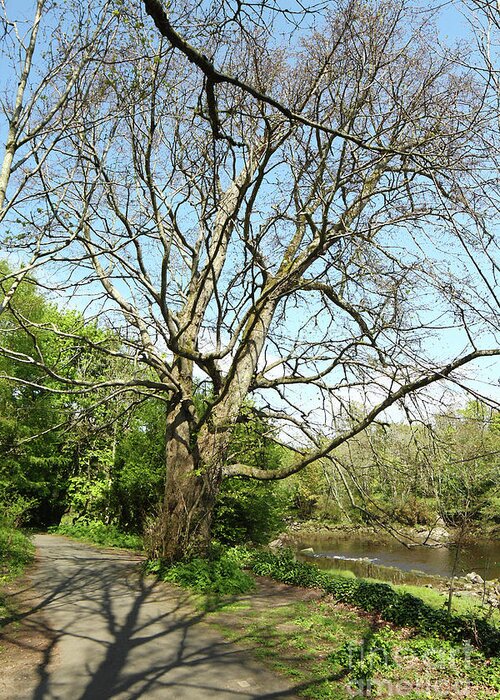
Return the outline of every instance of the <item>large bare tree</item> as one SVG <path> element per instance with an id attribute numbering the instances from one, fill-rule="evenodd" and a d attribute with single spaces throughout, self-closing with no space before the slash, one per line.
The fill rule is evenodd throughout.
<path id="1" fill-rule="evenodd" d="M 64 251 L 47 263 L 46 274 L 54 274 L 62 291 L 122 334 L 122 348 L 106 351 L 130 357 L 136 370 L 125 386 L 165 397 L 167 442 L 165 496 L 153 535 L 152 551 L 170 561 L 207 547 L 212 509 L 223 478 L 238 476 L 268 480 L 286 478 L 334 449 L 427 387 L 441 381 L 465 382 L 459 371 L 474 361 L 500 354 L 491 235 L 483 224 L 493 215 L 490 147 L 497 136 L 495 117 L 475 70 L 464 66 L 452 49 L 441 50 L 430 16 L 408 10 L 406 2 L 344 0 L 306 26 L 295 20 L 296 50 L 266 33 L 266 4 L 272 16 L 280 4 L 251 3 L 264 14 L 245 18 L 246 3 L 239 2 L 233 18 L 227 13 L 231 3 L 171 3 L 168 17 L 157 2 L 144 2 L 155 23 L 121 3 L 115 13 L 117 27 L 99 75 L 77 77 L 79 123 L 38 170 L 38 193 L 52 246 L 64 245 Z M 230 450 L 231 432 L 251 396 L 253 409 L 273 421 L 297 457 L 289 463 L 258 470 Z M 23 359 L 68 385 L 68 392 L 91 392 L 92 381 L 76 380 L 50 366 L 37 347 Z M 366 411 L 348 415 L 354 402 L 365 402 Z M 203 410 L 197 409 L 196 392 L 203 394 Z M 125 382 L 109 378 L 109 388 Z"/>

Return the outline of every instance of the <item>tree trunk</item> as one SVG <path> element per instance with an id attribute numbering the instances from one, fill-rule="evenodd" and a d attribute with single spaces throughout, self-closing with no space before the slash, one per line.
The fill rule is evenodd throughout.
<path id="1" fill-rule="evenodd" d="M 201 556 L 205 555 L 210 543 L 212 516 L 222 477 L 222 455 L 210 447 L 217 442 L 195 435 L 194 431 L 195 423 L 188 402 L 184 401 L 170 408 L 167 420 L 166 453 L 166 479 L 164 496 L 157 521 L 151 533 L 151 540 L 148 548 L 150 556 L 158 557 L 167 562 L 174 562 L 186 557 Z"/>

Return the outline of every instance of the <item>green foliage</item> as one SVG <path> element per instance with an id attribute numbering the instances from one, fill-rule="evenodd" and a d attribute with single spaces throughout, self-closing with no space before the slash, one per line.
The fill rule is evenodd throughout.
<path id="1" fill-rule="evenodd" d="M 72 524 L 61 524 L 57 526 L 49 527 L 49 532 L 57 534 L 64 535 L 85 541 L 109 547 L 119 547 L 136 550 L 142 550 L 142 538 L 137 535 L 125 533 L 121 531 L 114 525 L 109 525 L 97 520 L 92 521 L 80 522 Z"/>
<path id="2" fill-rule="evenodd" d="M 356 685 L 360 693 L 364 695 L 373 695 L 376 691 L 376 687 L 373 681 L 373 677 L 386 667 L 394 665 L 393 650 L 394 634 L 390 628 L 383 628 L 378 631 L 370 634 L 358 644 L 351 641 L 342 645 L 339 650 L 330 655 L 329 660 L 343 667 L 350 678 Z"/>
<path id="3" fill-rule="evenodd" d="M 424 636 L 419 636 L 409 640 L 403 650 L 404 655 L 412 655 L 418 658 L 427 659 L 442 665 L 447 665 L 456 658 L 458 649 L 462 655 L 463 647 L 459 647 L 455 644 L 448 640 L 441 639 L 434 636 L 422 637 Z"/>
<path id="4" fill-rule="evenodd" d="M 471 402 L 461 414 L 458 422 L 445 415 L 438 418 L 438 427 L 443 437 L 443 443 L 438 455 L 441 473 L 440 492 L 441 515 L 450 525 L 461 526 L 465 523 L 480 520 L 482 514 L 487 513 L 498 492 L 498 466 L 496 454 L 500 446 L 499 436 L 495 428 L 497 416 L 479 402 Z"/>
<path id="5" fill-rule="evenodd" d="M 284 549 L 278 554 L 273 554 L 267 551 L 260 551 L 255 553 L 252 560 L 252 569 L 254 573 L 261 576 L 266 576 L 293 585 L 308 587 L 324 587 L 328 581 L 328 575 L 315 567 L 308 564 L 296 561 L 292 550 L 288 549 Z"/>
<path id="6" fill-rule="evenodd" d="M 491 522 L 496 524 L 500 524 L 500 485 L 490 490 L 480 511 L 482 519 L 486 522 Z"/>
<path id="7" fill-rule="evenodd" d="M 487 686 L 495 690 L 500 691 L 500 658 L 493 656 L 487 659 L 482 651 L 474 648 L 467 642 L 459 645 L 448 640 L 444 640 L 435 636 L 423 636 L 419 635 L 406 641 L 399 651 L 402 656 L 412 656 L 430 662 L 449 676 L 458 675 L 464 676 L 473 684 Z"/>
<path id="8" fill-rule="evenodd" d="M 26 566 L 33 560 L 34 554 L 34 546 L 27 536 L 19 530 L 0 526 L 0 583 L 20 575 Z"/>
<path id="9" fill-rule="evenodd" d="M 500 693 L 500 660 L 499 656 L 486 659 L 480 652 L 473 650 L 470 656 L 471 663 L 466 667 L 467 678 L 472 682 L 479 685 L 487 685 Z"/>
<path id="10" fill-rule="evenodd" d="M 36 500 L 32 499 L 28 499 L 17 493 L 4 487 L 3 489 L 0 489 L 0 526 L 8 528 L 19 528 L 28 519 L 30 510 L 36 505 Z"/>
<path id="11" fill-rule="evenodd" d="M 90 479 L 84 475 L 70 477 L 67 482 L 67 501 L 72 511 L 78 514 L 84 514 L 88 519 L 92 520 L 92 516 L 97 517 L 101 514 L 105 513 L 110 495 L 110 480 L 99 478 Z"/>
<path id="12" fill-rule="evenodd" d="M 113 514 L 121 528 L 135 532 L 142 532 L 147 518 L 155 511 L 163 490 L 165 475 L 165 404 L 161 401 L 153 399 L 144 403 L 129 413 L 126 429 L 118 437 L 112 477 L 111 500 Z"/>
<path id="13" fill-rule="evenodd" d="M 213 536 L 223 544 L 232 545 L 248 543 L 265 544 L 283 528 L 283 518 L 286 507 L 285 501 L 286 495 L 280 488 L 279 484 L 260 482 L 254 479 L 234 478 L 223 481 L 214 513 Z M 284 453 L 283 448 L 272 441 L 273 429 L 270 424 L 254 414 L 251 406 L 245 406 L 242 414 L 243 422 L 236 425 L 231 438 L 229 460 L 233 461 L 242 460 L 248 465 L 263 469 L 277 468 L 281 465 Z"/>
<path id="14" fill-rule="evenodd" d="M 77 398 L 65 396 L 62 390 L 64 386 L 54 376 L 64 374 L 71 379 L 90 381 L 110 374 L 111 368 L 106 356 L 96 352 L 89 343 L 112 346 L 116 339 L 92 323 L 86 322 L 81 313 L 71 310 L 61 310 L 44 299 L 33 280 L 26 279 L 16 291 L 12 308 L 5 309 L 0 318 L 0 333 L 3 345 L 11 355 L 0 354 L 0 374 L 13 378 L 0 380 L 0 487 L 17 493 L 30 502 L 37 501 L 30 511 L 30 524 L 41 526 L 58 521 L 66 508 L 68 480 L 84 473 L 91 479 L 105 458 L 106 442 L 102 435 L 95 437 L 97 424 L 109 420 L 110 406 L 102 404 L 88 409 L 99 398 L 97 394 L 91 398 L 83 395 Z M 33 357 L 37 362 L 16 362 L 15 357 Z M 0 272 L 5 275 L 8 271 L 4 262 L 0 262 Z M 72 425 L 71 430 L 63 430 L 57 426 Z M 42 363 L 50 369 L 47 373 L 41 369 Z"/>
<path id="15" fill-rule="evenodd" d="M 255 480 L 239 478 L 233 478 L 223 482 L 217 502 L 214 518 L 213 534 L 216 539 L 225 544 L 230 545 L 243 544 L 249 542 L 257 544 L 267 544 L 283 527 L 283 515 L 285 508 L 284 499 L 282 493 L 277 485 L 259 482 Z"/>
<path id="16" fill-rule="evenodd" d="M 327 486 L 322 462 L 318 461 L 309 465 L 303 470 L 296 474 L 291 480 L 290 486 L 292 503 L 292 507 L 295 515 L 301 519 L 307 519 L 318 516 L 326 516 L 332 509 L 327 507 L 324 502 L 324 496 Z"/>
<path id="17" fill-rule="evenodd" d="M 400 593 L 391 586 L 387 584 L 361 579 L 350 579 L 323 572 L 310 564 L 295 561 L 292 552 L 286 550 L 277 554 L 266 552 L 258 552 L 253 556 L 252 569 L 254 573 L 272 578 L 289 584 L 307 587 L 321 587 L 337 600 L 349 603 L 371 612 L 377 612 L 385 620 L 400 626 L 409 626 L 456 641 L 470 639 L 480 648 L 487 653 L 492 655 L 500 653 L 500 630 L 482 617 L 470 615 L 449 615 L 443 610 L 432 607 L 419 598 L 408 593 Z"/>
<path id="18" fill-rule="evenodd" d="M 412 496 L 410 498 L 402 499 L 397 503 L 391 515 L 397 522 L 411 526 L 422 525 L 426 525 L 434 524 L 438 517 L 438 503 L 436 499 L 430 498 L 423 498 Z"/>
<path id="19" fill-rule="evenodd" d="M 197 558 L 175 564 L 165 568 L 161 561 L 155 560 L 148 562 L 145 568 L 146 572 L 156 574 L 164 581 L 174 583 L 199 593 L 220 596 L 231 595 L 249 592 L 254 589 L 255 583 L 252 577 L 241 569 L 241 564 L 248 556 L 239 548 L 234 551 L 230 549 L 222 553 L 218 551 L 209 558 L 205 559 Z"/>
<path id="20" fill-rule="evenodd" d="M 500 494 L 497 475 L 500 445 L 499 412 L 473 400 L 465 409 L 436 415 L 432 426 L 410 425 L 403 423 L 384 426 L 373 425 L 335 450 L 335 462 L 313 465 L 291 480 L 296 515 L 300 518 L 370 522 L 382 518 L 408 526 L 433 525 L 440 516 L 450 525 L 461 527 L 465 518 L 470 526 L 500 522 Z"/>
<path id="21" fill-rule="evenodd" d="M 21 574 L 26 566 L 32 562 L 34 555 L 35 548 L 29 538 L 22 532 L 13 528 L 0 525 L 0 583 L 7 581 Z"/>
<path id="22" fill-rule="evenodd" d="M 1 490 L 0 495 L 0 582 L 4 582 L 21 574 L 24 568 L 33 560 L 34 552 L 34 547 L 30 539 L 22 532 L 18 528 L 28 516 L 29 511 L 36 503 L 11 491 Z"/>

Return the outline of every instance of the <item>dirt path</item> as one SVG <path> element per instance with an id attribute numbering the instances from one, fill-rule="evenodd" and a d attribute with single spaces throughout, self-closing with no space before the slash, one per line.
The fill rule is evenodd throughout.
<path id="1" fill-rule="evenodd" d="M 94 700 L 147 698 L 169 700 L 248 699 L 297 698 L 289 680 L 275 676 L 252 659 L 248 652 L 223 639 L 203 621 L 203 614 L 194 612 L 183 593 L 139 576 L 139 557 L 122 552 L 98 549 L 60 537 L 39 534 L 35 539 L 38 556 L 30 581 L 21 593 L 24 616 L 14 625 L 6 628 L 6 642 L 0 655 L 0 699 L 8 700 Z"/>

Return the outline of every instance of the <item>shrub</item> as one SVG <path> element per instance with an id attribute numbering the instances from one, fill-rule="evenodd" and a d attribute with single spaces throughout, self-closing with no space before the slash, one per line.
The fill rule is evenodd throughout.
<path id="1" fill-rule="evenodd" d="M 256 574 L 266 576 L 282 582 L 307 587 L 321 587 L 339 601 L 350 603 L 370 612 L 378 612 L 383 619 L 399 626 L 410 626 L 454 641 L 469 640 L 489 655 L 497 655 L 500 651 L 500 630 L 484 618 L 462 615 L 448 615 L 446 611 L 433 608 L 419 598 L 408 593 L 400 593 L 387 584 L 361 579 L 349 579 L 322 572 L 311 564 L 296 562 L 292 550 L 286 550 L 276 554 L 269 552 L 255 552 L 252 562 L 252 569 Z"/>
<path id="2" fill-rule="evenodd" d="M 163 566 L 160 560 L 149 561 L 145 567 L 146 572 L 156 574 L 164 581 L 175 583 L 199 593 L 208 594 L 213 594 L 217 596 L 231 595 L 249 592 L 255 587 L 254 578 L 241 569 L 242 552 L 241 548 L 233 552 L 229 550 L 223 553 L 218 552 L 209 559 L 196 558 L 167 567 Z"/>
<path id="3" fill-rule="evenodd" d="M 0 526 L 0 582 L 8 580 L 21 574 L 23 570 L 33 559 L 34 551 L 34 547 L 32 543 L 26 535 L 18 530 Z"/>
<path id="4" fill-rule="evenodd" d="M 130 549 L 141 550 L 143 545 L 142 538 L 137 535 L 124 533 L 119 530 L 116 525 L 110 524 L 109 525 L 97 520 L 82 521 L 72 524 L 66 523 L 48 528 L 49 532 L 64 535 L 102 545 L 113 547 L 121 547 Z"/>
<path id="5" fill-rule="evenodd" d="M 283 529 L 283 517 L 285 506 L 285 500 L 278 484 L 262 483 L 254 480 L 236 477 L 224 481 L 218 497 L 214 514 L 213 533 L 215 538 L 228 546 L 243 544 L 250 542 L 257 544 L 266 544 L 279 532 Z"/>
<path id="6" fill-rule="evenodd" d="M 0 582 L 9 580 L 21 574 L 23 570 L 33 559 L 34 547 L 31 541 L 24 533 L 17 529 L 26 518 L 30 509 L 35 505 L 36 501 L 27 499 L 18 494 L 2 489 L 0 493 Z"/>
<path id="7" fill-rule="evenodd" d="M 30 511 L 37 503 L 36 499 L 29 499 L 17 493 L 8 490 L 4 488 L 0 488 L 0 527 L 9 528 L 17 528 L 27 521 Z"/>

